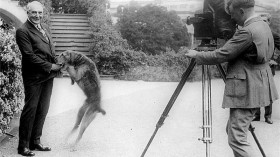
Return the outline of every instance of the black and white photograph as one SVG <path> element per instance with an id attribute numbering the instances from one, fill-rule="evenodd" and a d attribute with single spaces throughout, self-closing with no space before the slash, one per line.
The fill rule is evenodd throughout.
<path id="1" fill-rule="evenodd" d="M 45 157 L 280 157 L 280 0 L 0 0 L 0 157 L 13 157 L 30 156 Z"/>

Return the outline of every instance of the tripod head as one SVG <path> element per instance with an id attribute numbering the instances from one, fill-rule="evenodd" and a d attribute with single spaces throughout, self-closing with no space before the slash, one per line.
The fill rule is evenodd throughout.
<path id="1" fill-rule="evenodd" d="M 202 39 L 200 45 L 199 45 L 193 50 L 202 51 L 213 51 L 217 48 L 217 44 L 216 40 L 206 39 Z"/>

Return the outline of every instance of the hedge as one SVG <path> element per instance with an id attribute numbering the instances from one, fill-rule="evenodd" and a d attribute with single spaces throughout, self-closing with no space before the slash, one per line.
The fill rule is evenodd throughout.
<path id="1" fill-rule="evenodd" d="M 19 50 L 15 41 L 14 32 L 8 31 L 0 28 L 0 85 L 0 137 L 4 133 L 9 129 L 9 124 L 14 115 L 20 111 L 23 105 L 24 101 L 23 83 L 21 75 L 21 54 Z"/>
<path id="2" fill-rule="evenodd" d="M 189 65 L 190 61 L 190 59 L 186 57 L 186 55 L 182 53 L 176 53 L 172 51 L 162 54 L 154 56 L 150 55 L 146 56 L 146 58 L 141 60 L 141 64 L 137 64 L 131 65 L 129 70 L 126 73 L 121 79 L 130 80 L 134 80 L 155 81 L 169 81 L 173 82 L 176 81 L 180 81 L 183 74 L 187 69 Z M 195 66 L 190 75 L 188 79 L 188 81 L 200 81 L 201 79 L 202 69 L 200 65 L 196 65 L 198 66 Z M 216 66 L 210 66 L 211 76 L 213 78 L 221 78 L 220 74 L 217 69 Z M 137 58 L 134 62 L 139 62 Z"/>

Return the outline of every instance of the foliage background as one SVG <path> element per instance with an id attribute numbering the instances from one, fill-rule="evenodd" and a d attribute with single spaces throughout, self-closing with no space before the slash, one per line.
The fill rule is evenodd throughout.
<path id="1" fill-rule="evenodd" d="M 127 40 L 129 44 L 133 49 L 138 51 L 142 51 L 150 55 L 157 55 L 171 50 L 177 52 L 182 46 L 186 47 L 190 45 L 190 37 L 186 26 L 181 20 L 179 16 L 173 11 L 167 11 L 166 7 L 151 5 L 147 5 L 143 7 L 140 7 L 136 5 L 129 6 L 119 9 L 118 8 L 118 13 L 119 19 L 116 25 L 119 31 L 120 30 L 122 37 Z"/>
<path id="2" fill-rule="evenodd" d="M 180 66 L 177 68 L 183 69 L 184 65 L 177 62 L 179 60 L 168 60 L 172 63 L 173 67 L 169 67 L 169 65 L 161 64 L 163 61 L 161 59 L 170 57 L 170 56 L 162 54 L 160 59 L 158 56 L 149 55 L 150 54 L 139 49 L 134 49 L 132 45 L 127 40 L 122 37 L 121 31 L 113 26 L 111 19 L 111 15 L 105 10 L 106 8 L 105 6 L 108 1 L 98 1 L 87 3 L 90 1 L 83 0 L 82 4 L 89 7 L 87 14 L 90 16 L 90 20 L 91 26 L 93 43 L 90 50 L 93 55 L 92 59 L 96 62 L 100 74 L 107 75 L 113 75 L 120 79 L 132 80 L 136 79 L 140 79 L 150 81 L 174 81 L 174 76 L 168 76 L 170 75 L 174 75 L 173 72 L 175 66 Z M 166 76 L 160 76 L 163 69 L 169 69 L 165 74 Z M 175 53 L 170 49 L 168 49 L 167 53 Z M 179 71 L 180 74 L 175 74 L 175 77 L 183 73 Z M 164 46 L 163 52 L 166 52 L 166 48 Z M 141 74 L 137 71 L 142 69 Z M 162 43 L 159 45 L 163 45 L 166 43 Z M 151 68 L 147 68 L 148 65 Z M 160 54 L 158 50 L 158 55 Z"/>
<path id="3" fill-rule="evenodd" d="M 23 86 L 21 74 L 21 55 L 16 43 L 15 38 L 13 32 L 6 30 L 0 28 L 0 85 L 0 136 L 9 128 L 8 124 L 9 124 L 15 113 L 18 113 L 23 105 L 24 97 Z"/>
<path id="4" fill-rule="evenodd" d="M 280 10 L 273 12 L 271 12 L 271 25 L 270 25 L 273 31 L 274 31 L 280 34 Z"/>
<path id="5" fill-rule="evenodd" d="M 86 14 L 87 12 L 87 7 L 86 7 L 82 5 L 80 0 L 52 0 L 52 5 L 51 3 L 52 9 L 52 11 L 56 13 L 61 13 L 78 14 L 76 13 L 81 14 Z"/>
<path id="6" fill-rule="evenodd" d="M 270 26 L 272 30 L 280 35 L 280 10 L 277 11 L 269 13 L 271 14 L 271 21 Z M 277 71 L 278 70 L 280 69 L 280 50 L 276 49 L 274 57 L 275 61 L 279 64 L 276 67 Z"/>
<path id="7" fill-rule="evenodd" d="M 92 58 L 95 62 L 101 75 L 120 75 L 129 68 L 124 58 L 123 54 L 125 54 L 129 48 L 129 46 L 126 40 L 122 38 L 120 33 L 114 27 L 112 23 L 110 13 L 106 11 L 106 3 L 109 4 L 109 0 L 80 0 L 83 6 L 85 6 L 88 8 L 87 13 L 89 17 L 91 29 L 91 35 L 93 42 L 90 48 L 90 53 L 92 54 Z"/>

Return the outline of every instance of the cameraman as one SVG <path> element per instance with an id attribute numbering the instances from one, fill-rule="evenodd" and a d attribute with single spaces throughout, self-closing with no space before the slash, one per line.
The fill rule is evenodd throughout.
<path id="1" fill-rule="evenodd" d="M 278 99 L 278 95 L 271 70 L 269 66 L 269 62 L 274 52 L 274 43 L 272 34 L 269 27 L 260 17 L 256 15 L 254 10 L 255 0 L 230 0 L 227 4 L 227 10 L 231 17 L 240 27 L 236 31 L 234 35 L 222 48 L 209 52 L 200 52 L 190 49 L 186 55 L 189 57 L 195 58 L 198 64 L 217 64 L 225 62 L 228 62 L 226 81 L 222 108 L 230 108 L 230 113 L 227 125 L 228 142 L 233 151 L 235 157 L 255 157 L 254 153 L 250 145 L 247 141 L 247 137 L 248 129 L 258 108 L 267 106 L 272 102 Z"/>

